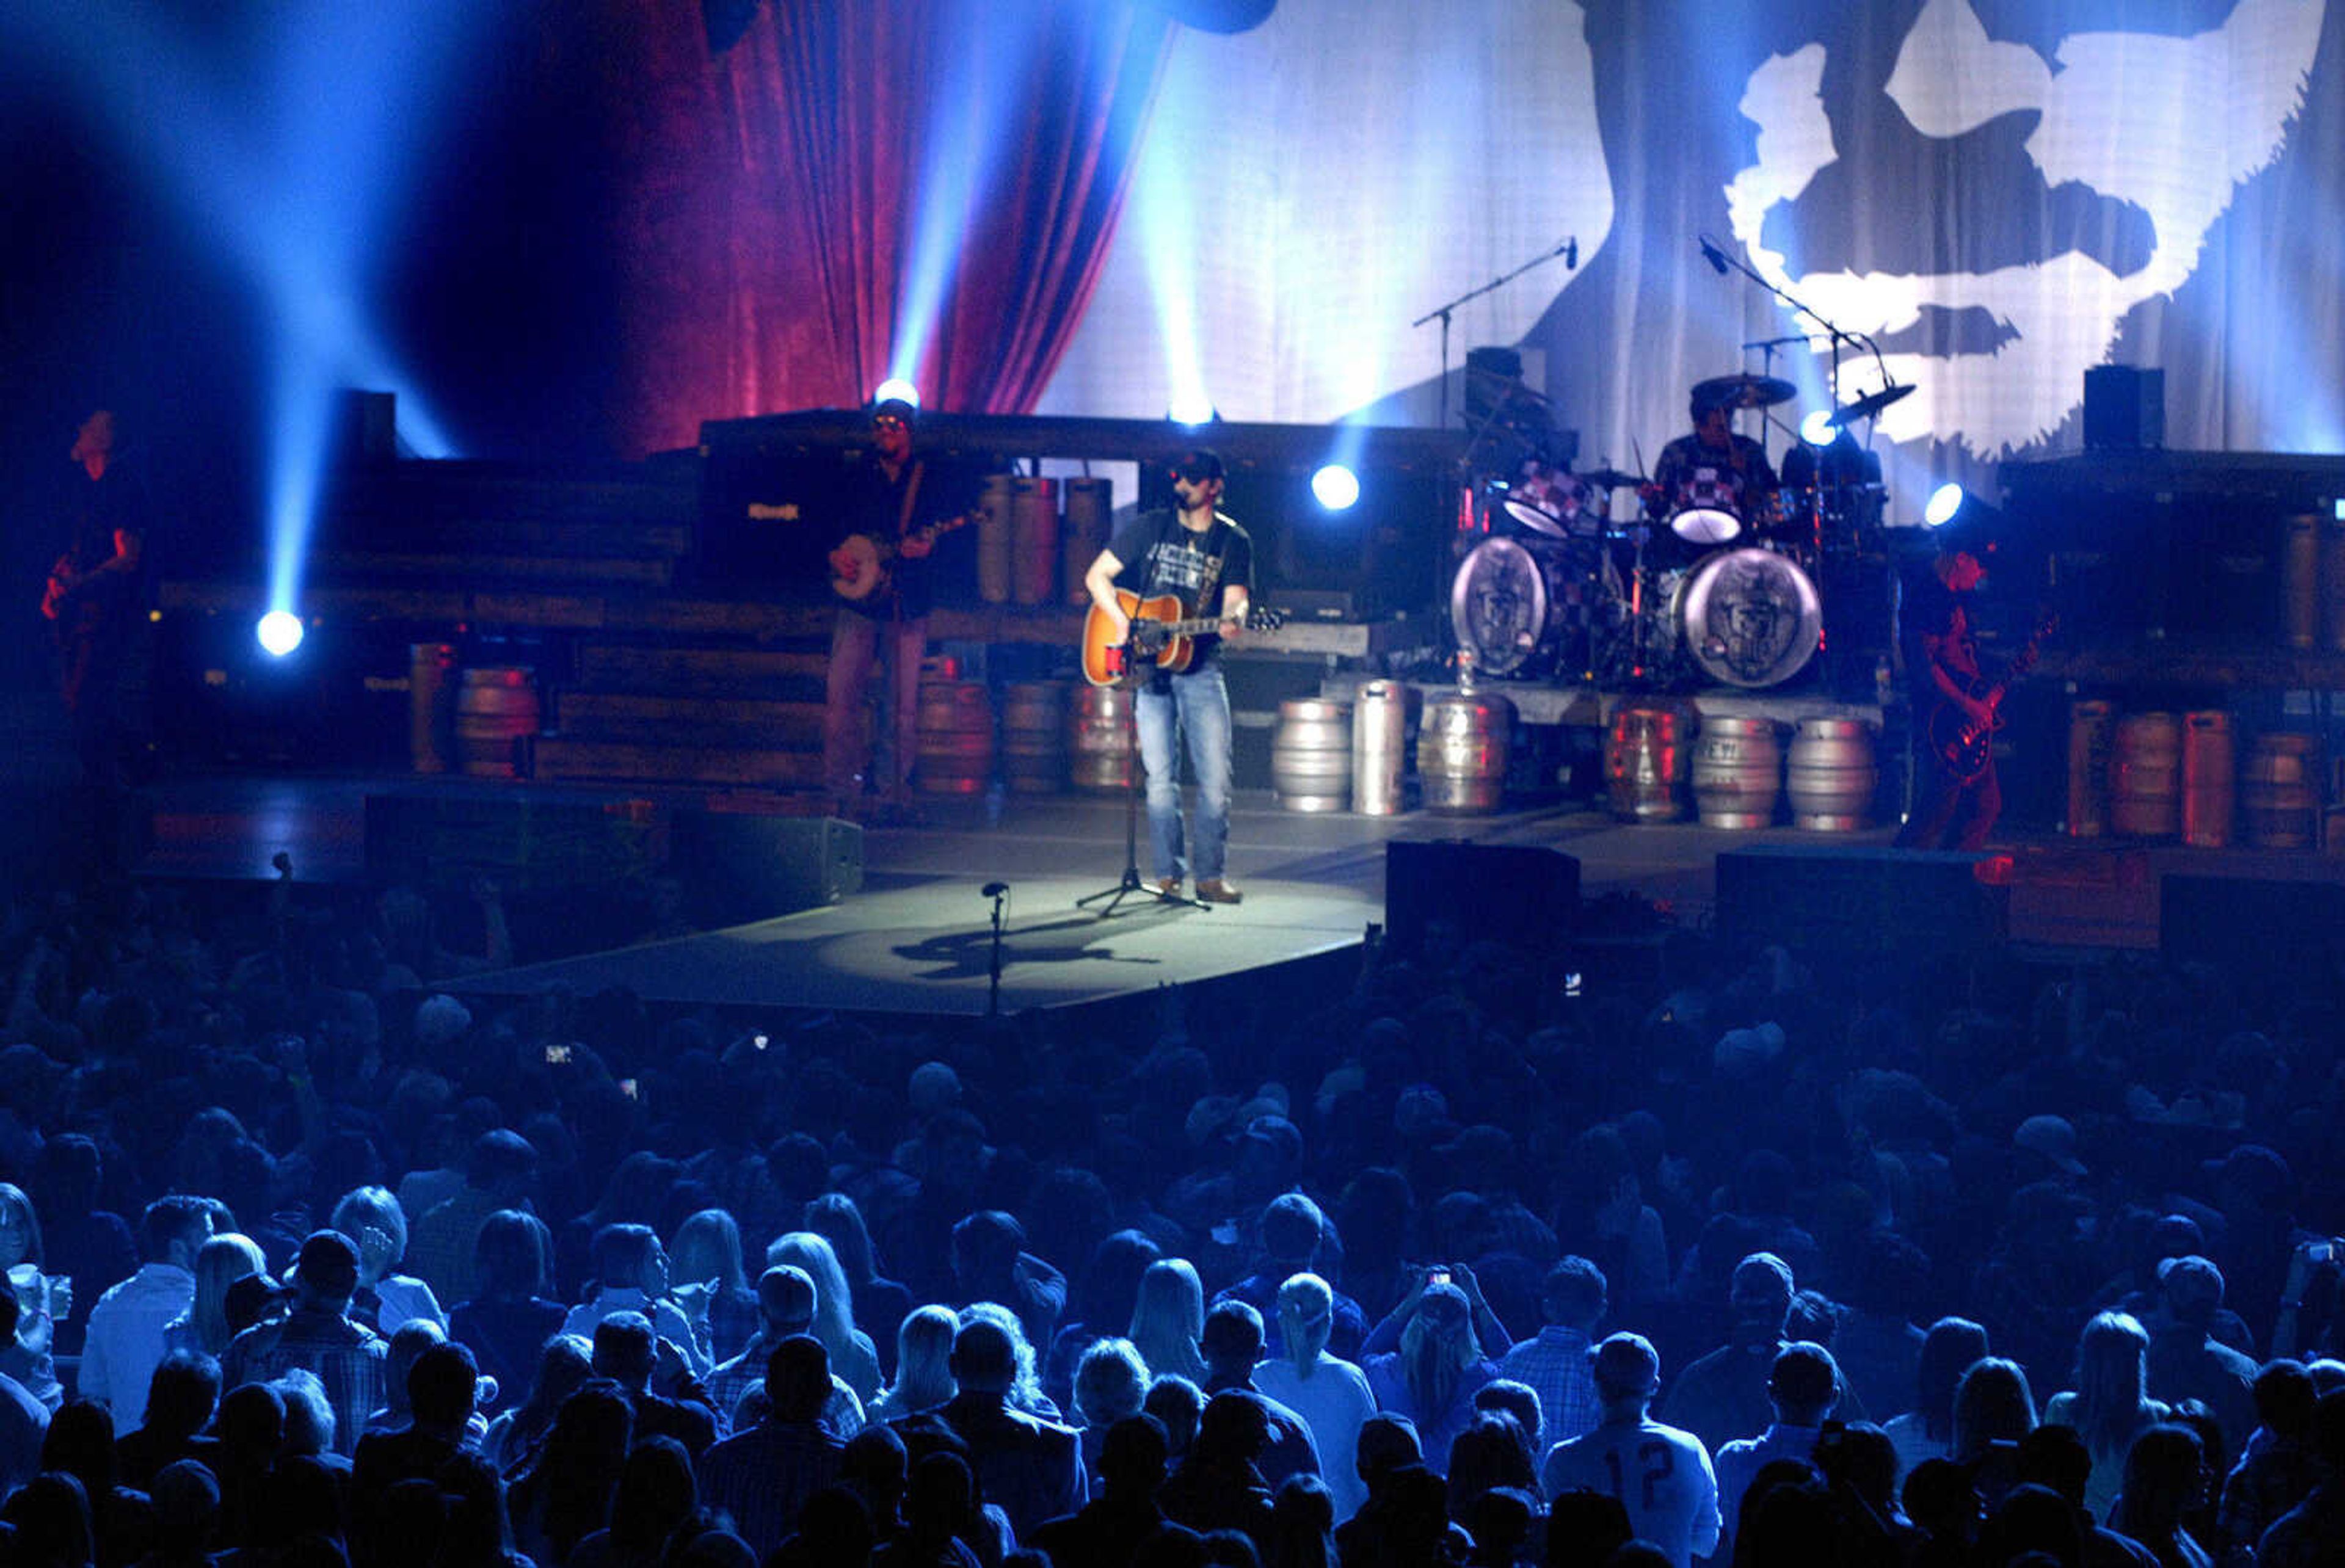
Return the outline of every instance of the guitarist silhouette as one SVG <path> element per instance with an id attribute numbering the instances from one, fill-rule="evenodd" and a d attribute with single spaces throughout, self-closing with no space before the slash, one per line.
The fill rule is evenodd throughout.
<path id="1" fill-rule="evenodd" d="M 917 746 L 919 685 L 932 592 L 928 561 L 933 541 L 913 526 L 918 511 L 937 500 L 922 493 L 928 465 L 913 455 L 913 410 L 908 402 L 889 399 L 872 410 L 870 447 L 849 524 L 853 531 L 893 547 L 885 585 L 850 601 L 841 594 L 827 670 L 823 737 L 825 782 L 844 814 L 914 815 L 909 791 Z M 885 770 L 874 766 L 866 714 L 872 681 L 886 664 L 888 720 L 881 733 L 893 737 Z M 846 572 L 838 551 L 830 562 L 835 578 Z"/>
<path id="2" fill-rule="evenodd" d="M 1973 851 L 1983 847 L 2001 812 L 2002 795 L 1988 737 L 1999 724 L 1999 705 L 2009 681 L 2024 672 L 2049 623 L 2041 629 L 2002 682 L 1989 683 L 1980 666 L 1972 621 L 1972 596 L 1986 578 L 1985 569 L 1969 549 L 1950 541 L 1905 590 L 1901 613 L 1916 724 L 1920 797 L 1895 842 L 1899 847 Z"/>

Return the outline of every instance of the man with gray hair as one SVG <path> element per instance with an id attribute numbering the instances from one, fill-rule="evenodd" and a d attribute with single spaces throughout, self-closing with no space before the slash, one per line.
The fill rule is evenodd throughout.
<path id="1" fill-rule="evenodd" d="M 1711 1557 L 1718 1549 L 1721 1529 L 1719 1486 L 1706 1446 L 1691 1433 L 1652 1421 L 1647 1412 L 1660 1381 L 1660 1358 L 1649 1340 L 1630 1331 L 1611 1334 L 1590 1352 L 1591 1369 L 1601 1412 L 1598 1425 L 1587 1434 L 1558 1443 L 1548 1453 L 1541 1468 L 1540 1485 L 1549 1502 L 1566 1491 L 1589 1489 L 1616 1498 L 1627 1508 L 1634 1536 L 1662 1547 L 1677 1568 L 1690 1568 L 1694 1556 Z"/>
<path id="2" fill-rule="evenodd" d="M 753 1392 L 762 1395 L 767 1360 L 773 1349 L 787 1337 L 812 1333 L 819 1295 L 812 1277 L 794 1265 L 776 1265 L 766 1270 L 757 1281 L 756 1292 L 760 1326 L 740 1354 L 716 1367 L 706 1380 L 706 1393 L 718 1419 L 720 1431 L 745 1430 L 755 1421 L 739 1419 L 743 1400 Z M 837 1373 L 829 1373 L 832 1390 L 820 1416 L 824 1424 L 844 1443 L 863 1429 L 866 1418 L 860 1400 Z"/>

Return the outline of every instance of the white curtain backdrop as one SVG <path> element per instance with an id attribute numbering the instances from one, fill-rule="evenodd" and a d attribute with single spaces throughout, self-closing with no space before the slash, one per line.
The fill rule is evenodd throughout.
<path id="1" fill-rule="evenodd" d="M 1986 482 L 1995 461 L 2076 449 L 2085 369 L 2109 361 L 2164 369 L 2169 448 L 2345 451 L 2345 26 L 2328 0 L 1720 0 L 1708 4 L 1282 0 L 1268 24 L 1242 35 L 1181 37 L 1108 274 L 1042 405 L 1047 411 L 1155 417 L 1197 389 L 1229 420 L 1432 423 L 1439 329 L 1410 319 L 1576 235 L 1579 270 L 1554 259 L 1456 314 L 1450 365 L 1479 343 L 1527 346 L 1587 463 L 1631 466 L 1684 427 L 1690 383 L 1737 369 L 1771 369 L 1802 389 L 1790 417 L 1827 400 L 1829 358 L 1806 347 L 1746 348 L 1809 325 L 1741 276 L 1719 277 L 1700 258 L 1698 234 L 1882 351 L 1850 355 L 1838 389 L 1842 401 L 1890 379 L 1916 386 L 1875 430 L 1903 521 L 1939 477 Z"/>

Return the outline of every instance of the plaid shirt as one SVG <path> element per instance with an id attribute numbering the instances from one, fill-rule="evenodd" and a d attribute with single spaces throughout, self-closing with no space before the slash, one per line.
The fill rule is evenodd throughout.
<path id="1" fill-rule="evenodd" d="M 734 1416 L 743 1396 L 754 1388 L 761 1391 L 769 1349 L 761 1332 L 751 1340 L 741 1354 L 716 1367 L 704 1381 L 707 1397 L 718 1416 L 720 1432 L 734 1431 Z M 849 1386 L 833 1373 L 831 1393 L 819 1420 L 842 1443 L 857 1435 L 867 1422 L 861 1402 Z M 740 1429 L 744 1432 L 756 1430 L 754 1424 Z"/>
<path id="2" fill-rule="evenodd" d="M 468 1186 L 433 1208 L 413 1225 L 403 1263 L 408 1270 L 428 1284 L 439 1301 L 452 1307 L 471 1301 L 479 1289 L 473 1255 L 475 1241 L 483 1221 L 502 1207 L 492 1195 Z"/>
<path id="3" fill-rule="evenodd" d="M 386 1403 L 387 1345 L 378 1335 L 340 1314 L 298 1309 L 282 1322 L 259 1324 L 239 1334 L 230 1343 L 222 1364 L 222 1388 L 228 1391 L 249 1382 L 266 1381 L 297 1367 L 314 1372 L 322 1382 L 335 1414 L 334 1451 L 346 1456 L 353 1453 L 369 1414 Z"/>
<path id="4" fill-rule="evenodd" d="M 1531 1433 L 1536 1452 L 1593 1431 L 1602 1417 L 1589 1358 L 1590 1340 L 1579 1330 L 1550 1324 L 1533 1338 L 1520 1341 L 1506 1353 L 1499 1365 L 1501 1376 L 1528 1384 L 1538 1394 L 1543 1431 Z"/>
<path id="5" fill-rule="evenodd" d="M 794 1532 L 807 1499 L 836 1480 L 840 1469 L 844 1442 L 821 1425 L 766 1421 L 714 1445 L 699 1457 L 698 1471 L 701 1502 L 731 1516 L 735 1530 L 761 1562 Z"/>

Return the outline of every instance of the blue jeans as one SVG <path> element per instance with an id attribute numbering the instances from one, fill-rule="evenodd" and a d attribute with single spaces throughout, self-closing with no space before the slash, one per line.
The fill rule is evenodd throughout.
<path id="1" fill-rule="evenodd" d="M 1214 663 L 1142 689 L 1136 695 L 1137 734 L 1147 779 L 1147 804 L 1154 879 L 1168 880 L 1190 875 L 1201 882 L 1223 876 L 1232 784 L 1232 721 L 1222 669 Z M 1198 785 L 1193 855 L 1185 861 L 1177 741 L 1184 733 L 1191 765 Z"/>

